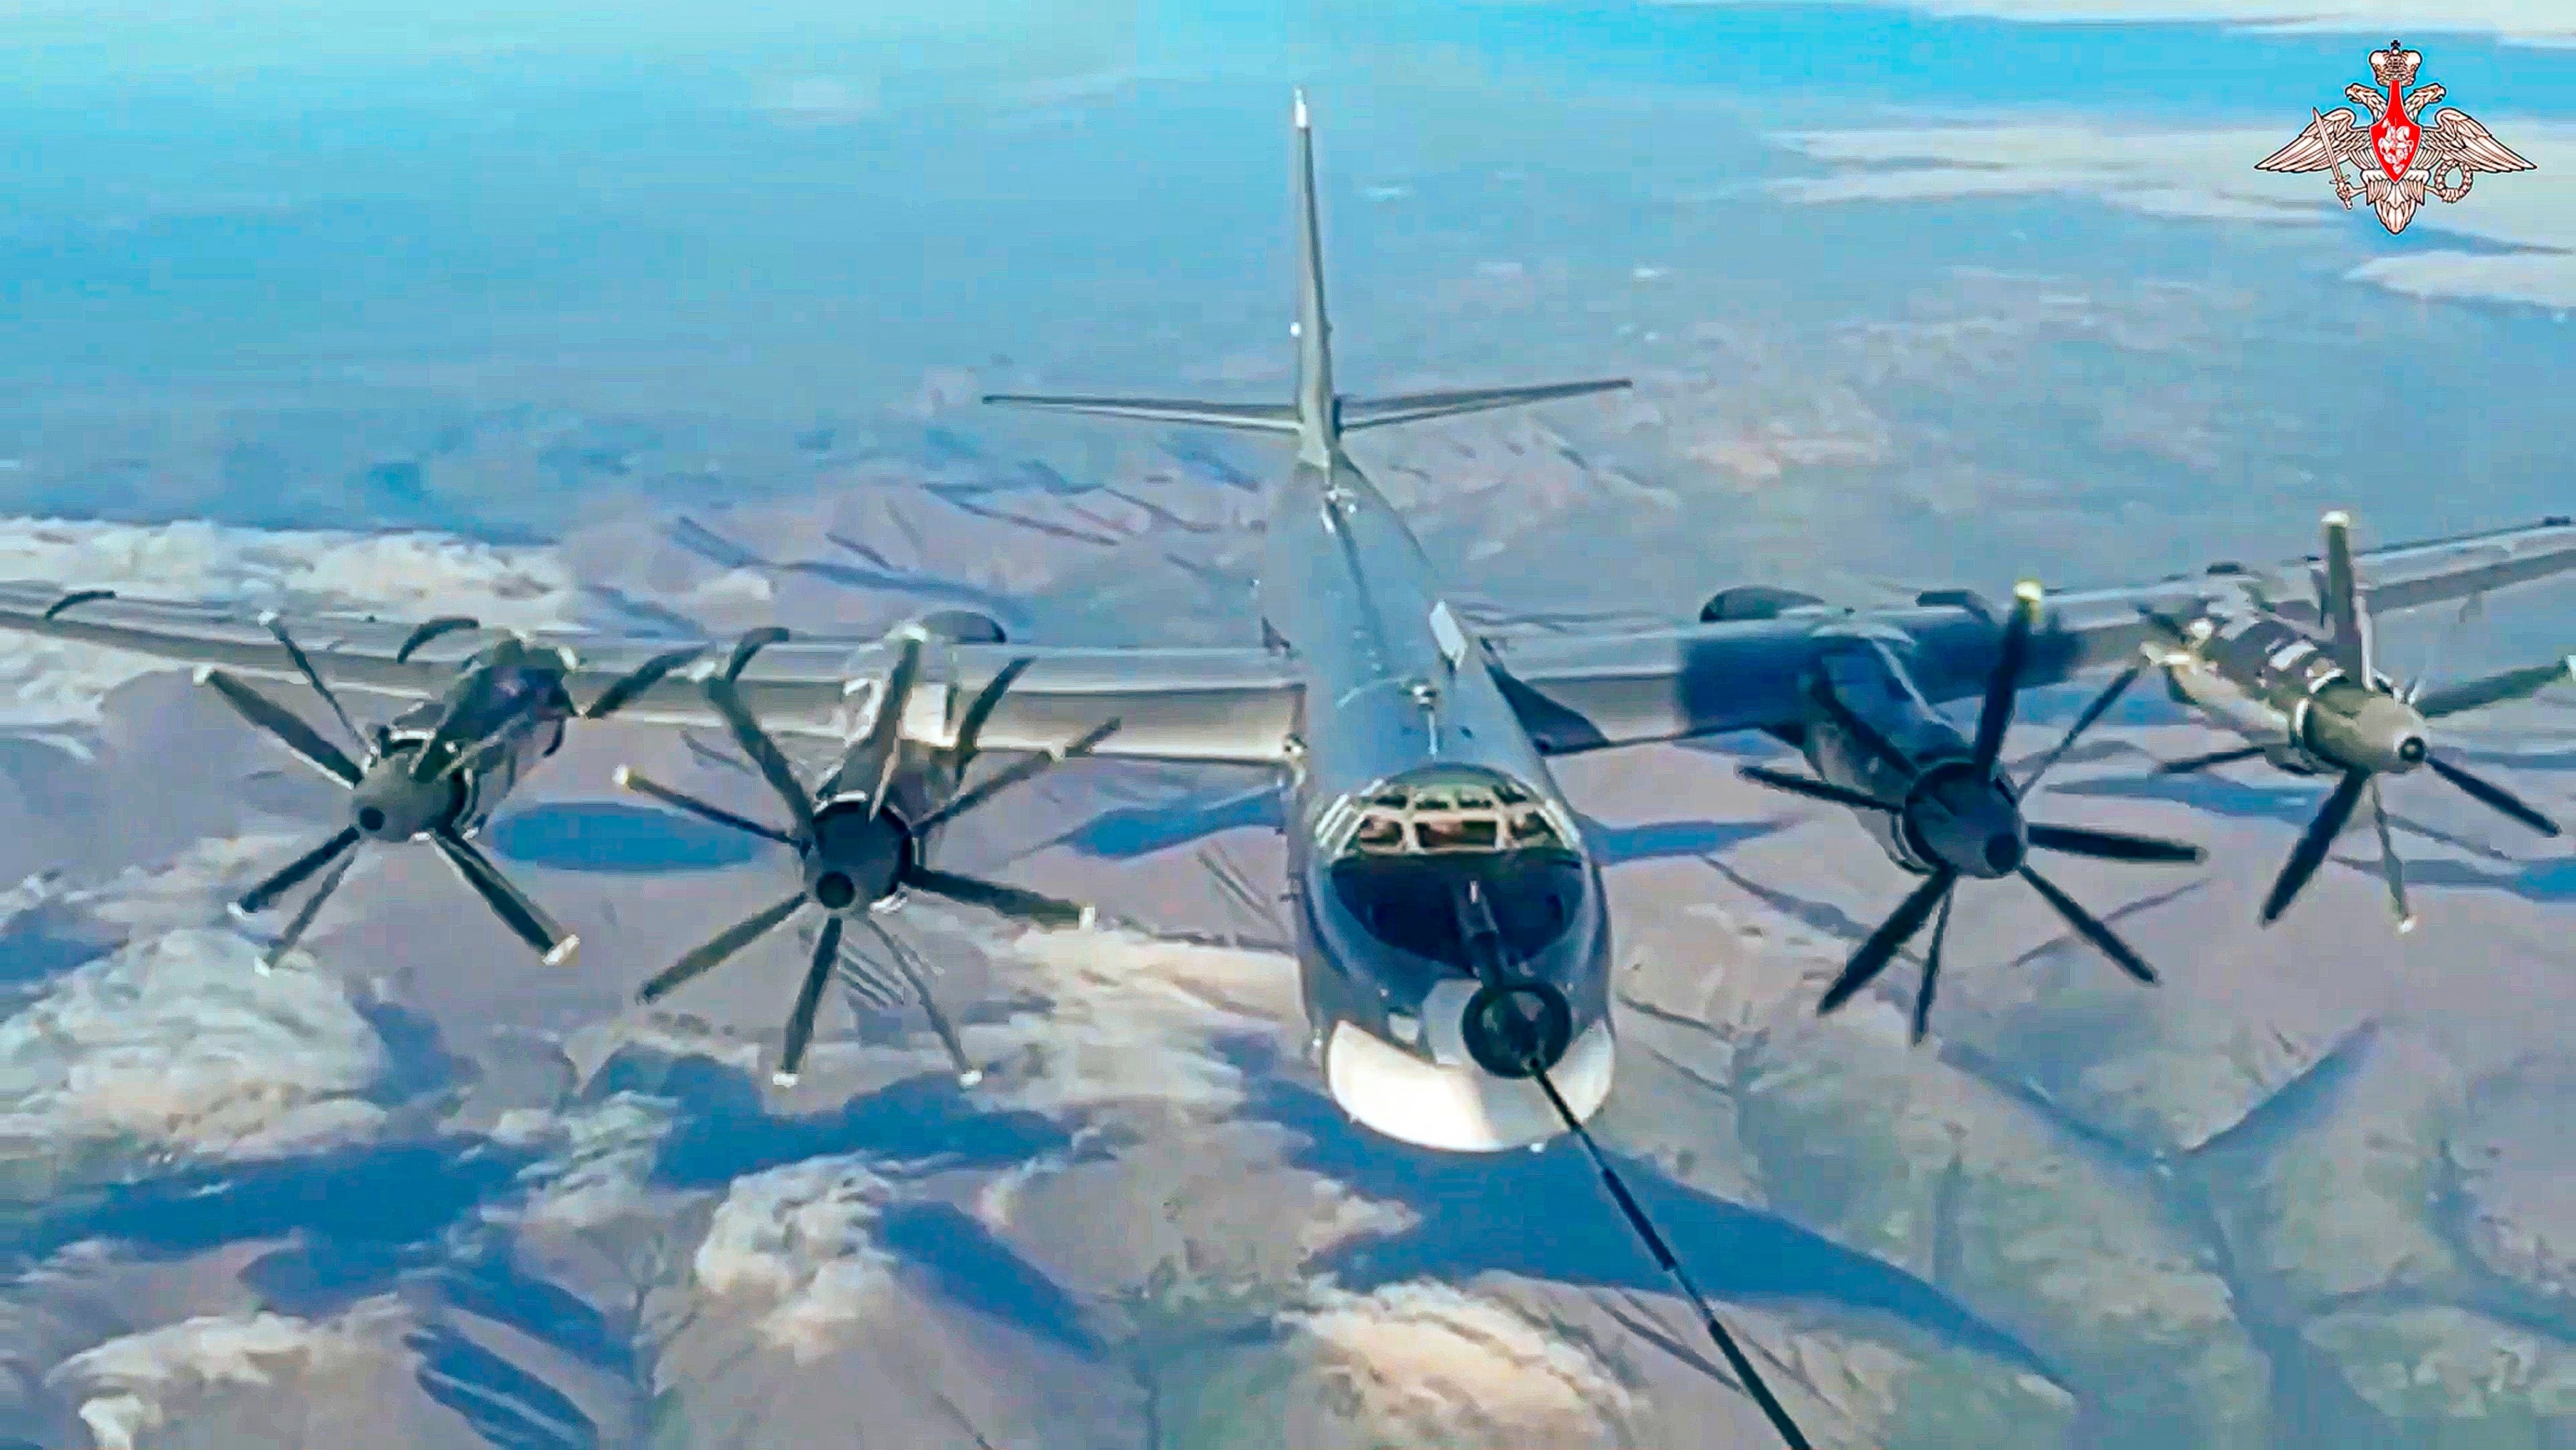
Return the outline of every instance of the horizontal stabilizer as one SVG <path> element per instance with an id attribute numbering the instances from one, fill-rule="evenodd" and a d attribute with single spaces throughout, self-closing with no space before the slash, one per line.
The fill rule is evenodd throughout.
<path id="1" fill-rule="evenodd" d="M 1062 395 L 986 394 L 981 401 L 989 405 L 1287 434 L 1298 432 L 1297 410 L 1292 406 L 1269 404 L 1234 404 L 1186 400 Z"/>
<path id="2" fill-rule="evenodd" d="M 1624 389 L 1631 386 L 1630 380 L 1623 378 L 1525 386 L 1436 392 L 1367 399 L 1343 399 L 1338 407 L 1340 428 L 1344 432 Z"/>

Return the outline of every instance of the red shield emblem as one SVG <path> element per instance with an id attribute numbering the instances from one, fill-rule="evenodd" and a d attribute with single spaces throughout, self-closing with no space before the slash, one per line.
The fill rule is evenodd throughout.
<path id="1" fill-rule="evenodd" d="M 2392 94 L 2391 103 L 2386 113 L 2370 127 L 2369 134 L 2374 155 L 2392 181 L 2402 181 L 2418 150 L 2423 134 L 2420 127 L 2405 117 L 2402 107 Z"/>

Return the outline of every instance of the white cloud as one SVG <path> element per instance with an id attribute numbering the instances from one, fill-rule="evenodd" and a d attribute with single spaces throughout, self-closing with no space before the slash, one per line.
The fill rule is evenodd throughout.
<path id="1" fill-rule="evenodd" d="M 1296 1016 L 1294 964 L 1279 954 L 1160 941 L 1122 930 L 1028 932 L 1006 949 L 1008 956 L 1034 972 L 1026 984 L 1050 999 L 1047 1008 L 963 1031 L 969 1053 L 992 1067 L 980 1095 L 1004 1107 L 1074 1115 L 1118 1104 L 1149 1104 L 1212 1115 L 1229 1113 L 1243 1101 L 1242 1073 L 1214 1050 L 1219 1039 L 1235 1035 L 1275 1036 Z"/>
<path id="2" fill-rule="evenodd" d="M 1495 1443 L 1609 1446 L 1629 1443 L 1640 1402 L 1619 1374 L 1578 1344 L 1501 1302 L 1430 1281 L 1413 1281 L 1360 1294 L 1326 1288 L 1314 1307 L 1285 1317 L 1310 1339 L 1317 1353 L 1313 1371 L 1327 1388 L 1324 1398 L 1367 1431 L 1403 1443 Z"/>
<path id="3" fill-rule="evenodd" d="M 1901 7 L 1938 16 L 1977 16 L 2025 22 L 2207 22 L 2264 32 L 2332 32 L 2384 41 L 2390 34 L 2443 33 L 2491 34 L 2508 41 L 2537 46 L 2576 46 L 2576 12 L 2560 0 L 2411 0 L 2403 6 L 2383 0 L 1895 0 Z M 1674 6 L 1770 3 L 1766 0 L 1655 0 Z"/>
<path id="4" fill-rule="evenodd" d="M 763 1338 L 807 1364 L 829 1351 L 845 1328 L 861 1323 L 892 1285 L 893 1258 L 875 1242 L 873 1232 L 894 1189 L 856 1154 L 812 1159 L 736 1179 L 715 1211 L 692 1264 L 697 1285 L 715 1297 L 747 1296 L 770 1303 L 755 1327 Z"/>
<path id="5" fill-rule="evenodd" d="M 389 1066 L 383 1042 L 333 980 L 302 972 L 257 973 L 257 950 L 236 935 L 187 929 L 137 944 L 66 975 L 29 1008 L 0 1023 L 0 1138 L 27 1145 L 130 1141 L 185 1155 L 258 1157 L 366 1136 L 383 1113 L 359 1097 Z"/>
<path id="6" fill-rule="evenodd" d="M 504 1146 L 539 1149 L 547 1155 L 517 1176 L 527 1196 L 519 1206 L 486 1210 L 489 1217 L 541 1227 L 575 1231 L 602 1227 L 651 1207 L 648 1181 L 662 1143 L 674 1124 L 676 1104 L 667 1099 L 620 1091 L 599 1102 L 566 1111 L 520 1108 L 502 1113 L 490 1136 Z"/>
<path id="7" fill-rule="evenodd" d="M 1829 174 L 1771 182 L 1774 193 L 1805 205 L 2071 193 L 2150 215 L 2257 224 L 2377 228 L 2366 212 L 2342 213 L 2324 176 L 2258 173 L 2253 164 L 2298 135 L 2305 119 L 2294 114 L 2271 126 L 2150 133 L 2109 129 L 2083 119 L 2026 119 L 1775 135 L 1774 142 L 1835 167 Z M 2536 164 L 2536 172 L 2483 177 L 2460 204 L 2426 203 L 2406 236 L 2440 233 L 2518 249 L 2501 257 L 2436 248 L 2376 259 L 2346 276 L 2409 295 L 2507 301 L 2554 308 L 2576 307 L 2576 192 L 2549 179 L 2576 168 L 2576 125 L 2484 117 L 2502 140 Z"/>
<path id="8" fill-rule="evenodd" d="M 363 534 L 322 531 L 261 531 L 194 521 L 147 525 L 0 518 L 0 579 L 116 589 L 133 596 L 278 608 L 285 612 L 360 611 L 410 618 L 466 612 L 491 625 L 524 628 L 565 627 L 577 622 L 578 592 L 565 563 L 552 548 L 496 546 L 425 533 Z M 167 666 L 144 658 L 86 646 L 12 636 L 0 640 L 0 725 L 38 726 L 95 721 L 100 697 L 125 681 Z"/>
<path id="9" fill-rule="evenodd" d="M 81 1398 L 78 1413 L 101 1450 L 134 1450 L 143 1431 L 161 1428 L 199 1396 L 225 1388 L 273 1391 L 279 1382 L 380 1354 L 386 1327 L 402 1316 L 393 1301 L 368 1301 L 341 1319 L 320 1324 L 271 1313 L 200 1317 L 107 1341 L 64 1361 L 47 1375 L 48 1382 L 66 1387 Z"/>

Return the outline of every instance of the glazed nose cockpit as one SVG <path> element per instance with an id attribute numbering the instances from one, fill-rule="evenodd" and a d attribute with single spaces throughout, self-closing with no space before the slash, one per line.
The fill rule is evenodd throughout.
<path id="1" fill-rule="evenodd" d="M 1475 1152 L 1546 1140 L 1562 1128 L 1528 1074 L 1547 1070 L 1578 1113 L 1589 1113 L 1607 1093 L 1610 1062 L 1602 933 L 1594 878 L 1564 807 L 1494 772 L 1448 765 L 1415 772 L 1349 798 L 1319 835 L 1313 894 L 1328 956 L 1339 965 L 1315 1016 L 1328 1031 L 1324 1067 L 1335 1097 L 1356 1118 L 1393 1138 L 1446 1149 Z"/>

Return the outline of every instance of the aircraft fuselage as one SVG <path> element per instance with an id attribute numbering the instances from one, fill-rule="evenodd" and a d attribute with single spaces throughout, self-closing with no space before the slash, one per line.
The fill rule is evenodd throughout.
<path id="1" fill-rule="evenodd" d="M 1454 1151 L 1487 1151 L 1546 1142 L 1564 1129 L 1535 1084 L 1480 1067 L 1467 1011 L 1480 985 L 1478 951 L 1499 950 L 1506 972 L 1553 989 L 1569 1009 L 1561 1057 L 1544 1065 L 1576 1114 L 1587 1117 L 1608 1094 L 1614 1054 L 1608 999 L 1611 930 L 1599 871 L 1542 756 L 1488 672 L 1482 647 L 1445 608 L 1431 565 L 1400 515 L 1337 447 L 1326 465 L 1303 459 L 1275 496 L 1259 593 L 1265 624 L 1292 647 L 1305 676 L 1305 715 L 1290 770 L 1289 871 L 1302 990 L 1318 1063 L 1337 1103 L 1361 1123 L 1404 1142 Z"/>

